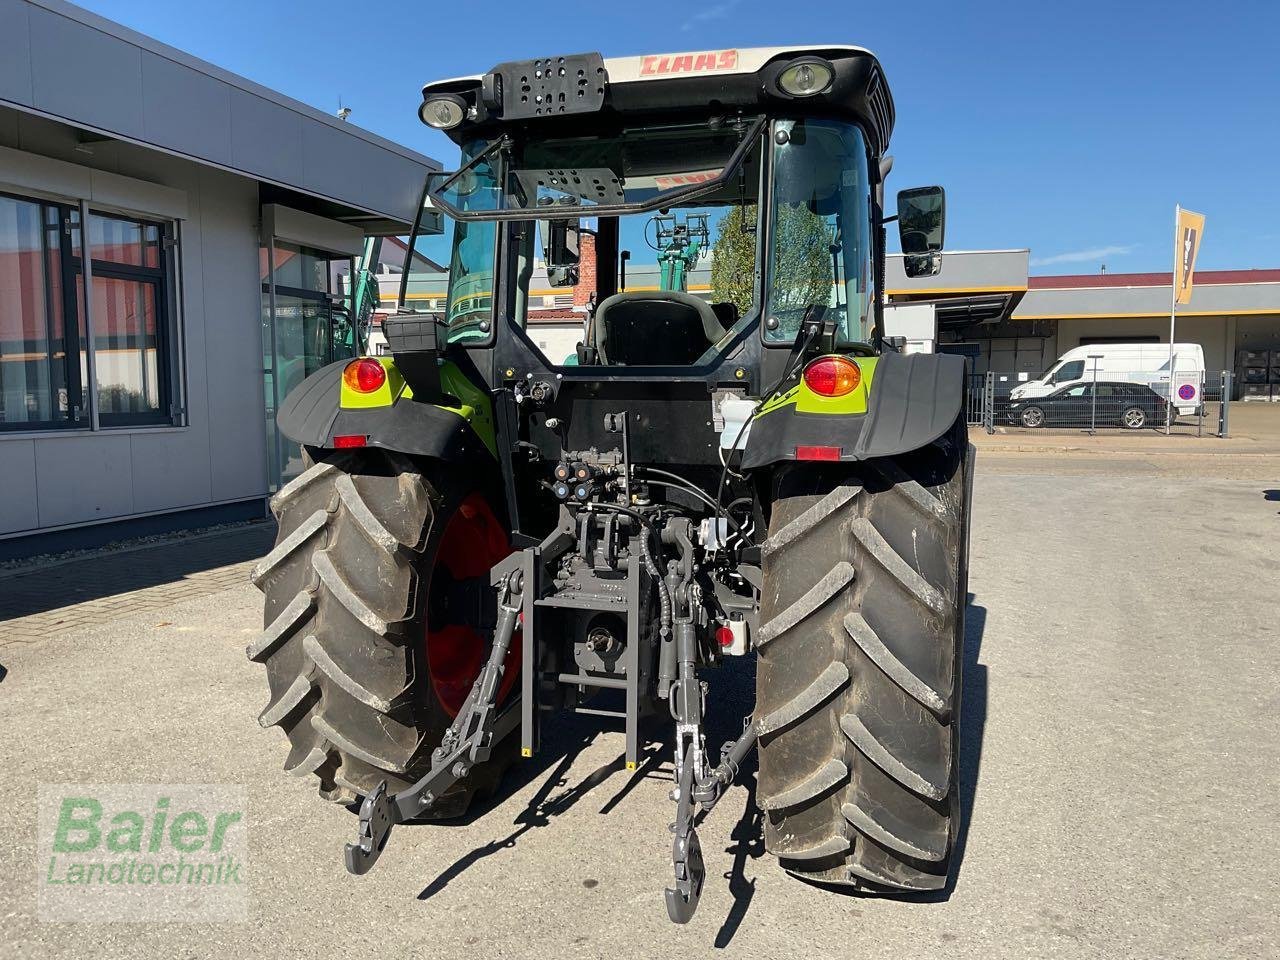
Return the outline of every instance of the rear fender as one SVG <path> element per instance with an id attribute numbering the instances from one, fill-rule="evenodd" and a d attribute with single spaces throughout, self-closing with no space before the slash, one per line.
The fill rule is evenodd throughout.
<path id="1" fill-rule="evenodd" d="M 474 456 L 497 457 L 492 404 L 487 394 L 468 380 L 456 366 L 447 362 L 441 366 L 441 383 L 449 398 L 442 404 L 417 401 L 390 357 L 376 357 L 387 372 L 386 383 L 376 392 L 361 395 L 344 384 L 342 375 L 349 359 L 330 364 L 308 377 L 289 394 L 278 411 L 277 426 L 285 436 L 307 447 L 333 448 L 335 436 L 364 436 L 366 446 L 384 448 L 409 454 L 455 461 Z"/>
<path id="2" fill-rule="evenodd" d="M 927 446 L 947 432 L 961 415 L 964 403 L 965 360 L 953 355 L 887 353 L 875 358 L 853 358 L 863 370 L 863 382 L 850 396 L 828 399 L 814 393 L 802 381 L 785 394 L 763 405 L 752 422 L 743 459 L 743 468 L 752 469 L 798 458 L 797 447 L 826 448 L 830 460 L 857 461 L 898 455 Z"/>

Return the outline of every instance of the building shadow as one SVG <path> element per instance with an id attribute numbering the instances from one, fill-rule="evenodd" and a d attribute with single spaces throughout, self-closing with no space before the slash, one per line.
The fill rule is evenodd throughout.
<path id="1" fill-rule="evenodd" d="M 78 557 L 51 557 L 0 577 L 0 622 L 179 581 L 199 573 L 260 558 L 272 549 L 276 528 L 274 522 L 257 522 L 192 537 L 176 536 L 161 542 L 135 544 Z"/>

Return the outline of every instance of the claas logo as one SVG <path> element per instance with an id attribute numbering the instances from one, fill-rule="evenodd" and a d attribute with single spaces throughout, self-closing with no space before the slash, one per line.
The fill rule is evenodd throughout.
<path id="1" fill-rule="evenodd" d="M 724 50 L 698 53 L 660 56 L 645 56 L 642 61 L 641 76 L 655 76 L 687 73 L 710 72 L 736 69 L 738 61 L 738 50 Z"/>

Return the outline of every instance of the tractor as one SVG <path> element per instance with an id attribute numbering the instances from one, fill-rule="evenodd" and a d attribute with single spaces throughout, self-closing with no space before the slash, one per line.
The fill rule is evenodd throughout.
<path id="1" fill-rule="evenodd" d="M 537 755 L 545 732 L 575 713 L 624 732 L 625 767 L 633 771 L 658 730 L 670 743 L 675 810 L 666 909 L 677 924 L 691 919 L 706 879 L 697 827 L 758 751 L 756 793 L 766 849 L 790 875 L 822 885 L 881 892 L 944 890 L 957 846 L 960 704 L 972 457 L 965 426 L 963 358 L 910 352 L 884 332 L 886 225 L 896 219 L 908 276 L 940 270 L 945 210 L 941 187 L 900 191 L 894 217 L 883 210 L 894 107 L 880 62 L 864 48 L 833 46 L 725 50 L 605 59 L 598 52 L 502 63 L 482 75 L 427 84 L 419 117 L 459 145 L 458 169 L 429 175 L 413 242 L 443 213 L 452 231 L 445 310 L 415 311 L 405 291 L 383 325 L 390 354 L 339 362 L 310 375 L 282 403 L 277 426 L 303 449 L 305 470 L 273 497 L 279 541 L 252 573 L 265 596 L 264 630 L 247 650 L 266 670 L 271 695 L 259 721 L 288 735 L 287 771 L 318 781 L 320 795 L 360 813 L 345 864 L 357 876 L 375 865 L 396 824 L 461 816 L 476 795 L 494 791 L 509 764 Z M 536 342 L 534 275 L 593 283 L 573 358 L 549 357 Z M 654 217 L 664 281 L 625 289 L 626 246 L 645 237 Z M 755 657 L 754 705 L 726 702 L 716 667 Z M 706 255 L 717 279 L 708 293 L 686 275 Z M 724 726 L 741 734 L 710 744 L 707 720 L 737 710 Z"/>

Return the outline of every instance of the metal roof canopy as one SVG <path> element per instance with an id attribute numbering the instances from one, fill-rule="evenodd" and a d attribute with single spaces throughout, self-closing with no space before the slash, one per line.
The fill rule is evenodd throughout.
<path id="1" fill-rule="evenodd" d="M 1027 291 L 1029 250 L 996 251 L 943 251 L 940 272 L 934 276 L 908 278 L 904 272 L 902 254 L 891 254 L 886 259 L 886 294 L 891 302 L 933 302 L 940 330 L 960 331 L 976 325 L 993 325 L 1008 320 Z"/>
<path id="2" fill-rule="evenodd" d="M 440 169 L 438 162 L 62 0 L 0 0 L 0 103 L 90 132 L 143 146 L 253 178 L 276 189 L 267 192 L 266 203 L 296 193 L 320 200 L 316 211 L 361 225 L 368 232 L 393 232 L 412 222 L 427 172 Z"/>

